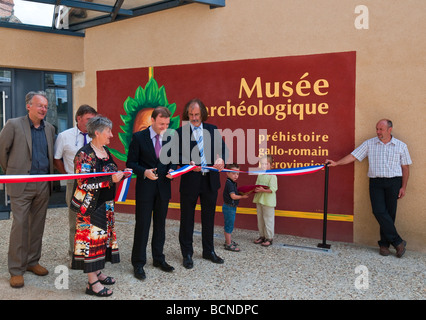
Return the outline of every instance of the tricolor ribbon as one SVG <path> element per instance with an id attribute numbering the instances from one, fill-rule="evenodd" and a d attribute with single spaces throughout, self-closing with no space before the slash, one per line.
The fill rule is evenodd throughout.
<path id="1" fill-rule="evenodd" d="M 120 181 L 117 187 L 115 199 L 115 202 L 122 202 L 126 201 L 127 196 L 129 188 L 132 175 L 130 173 L 129 177 L 125 178 L 124 180 Z"/>
<path id="2" fill-rule="evenodd" d="M 27 175 L 0 175 L 0 183 L 13 183 L 30 182 L 53 181 L 90 178 L 94 177 L 111 175 L 118 172 L 101 172 L 97 173 L 64 174 Z M 299 175 L 311 173 L 319 171 L 323 169 L 326 165 L 318 165 L 314 166 L 309 166 L 305 167 L 281 169 L 263 170 L 254 170 L 244 171 L 229 169 L 224 169 L 220 172 L 232 172 L 245 173 L 253 175 L 265 174 L 280 175 Z M 186 165 L 176 170 L 169 173 L 174 178 L 191 171 L 200 166 L 192 165 Z M 218 172 L 219 170 L 213 167 L 206 166 L 200 168 Z M 131 175 L 132 171 L 126 171 L 123 173 Z M 129 177 L 124 180 L 130 180 L 130 177 Z"/>
<path id="3" fill-rule="evenodd" d="M 30 182 L 53 181 L 76 179 L 83 179 L 102 176 L 112 175 L 118 172 L 101 172 L 97 173 L 66 174 L 27 175 L 4 175 L 0 176 L 0 183 L 15 183 Z M 264 170 L 254 170 L 244 171 L 229 169 L 224 169 L 220 172 L 231 172 L 246 173 L 252 175 L 268 174 L 275 175 L 289 175 L 291 176 L 307 174 L 319 171 L 323 169 L 326 165 L 318 165 L 314 166 L 311 166 L 295 168 Z M 131 170 L 123 172 L 130 175 L 118 184 L 115 201 L 125 201 L 128 192 L 132 174 Z M 178 177 L 200 167 L 195 165 L 186 165 L 170 173 L 173 178 Z M 218 172 L 219 170 L 213 167 L 207 166 L 200 168 Z"/>
<path id="4" fill-rule="evenodd" d="M 312 166 L 293 168 L 282 169 L 260 170 L 251 170 L 247 172 L 247 173 L 255 175 L 261 174 L 280 175 L 288 175 L 292 176 L 299 175 L 307 174 L 315 172 L 322 170 L 325 166 L 326 165 L 318 165 L 316 166 Z"/>
<path id="5" fill-rule="evenodd" d="M 307 174 L 319 171 L 323 169 L 326 165 L 315 165 L 317 166 L 312 166 L 293 168 L 282 169 L 260 170 L 254 170 L 244 171 L 229 169 L 224 169 L 220 172 L 231 172 L 246 173 L 252 175 L 266 174 L 275 175 L 289 175 L 291 176 Z M 200 166 L 190 165 L 186 165 L 170 173 L 171 177 L 177 177 L 191 171 Z M 219 170 L 213 167 L 207 166 L 201 168 L 213 171 L 219 172 Z"/>
<path id="6" fill-rule="evenodd" d="M 193 170 L 199 166 L 191 165 L 186 165 L 182 167 L 169 173 L 173 178 L 178 177 L 184 174 Z"/>
<path id="7" fill-rule="evenodd" d="M 232 169 L 227 169 L 225 168 L 220 171 L 221 172 L 233 172 L 244 173 L 248 173 L 245 171 L 238 170 Z M 209 166 L 206 166 L 201 168 L 206 169 L 212 171 L 219 172 L 219 170 L 217 168 Z"/>
<path id="8" fill-rule="evenodd" d="M 21 183 L 51 181 L 69 180 L 76 179 L 84 179 L 96 177 L 112 175 L 119 172 L 100 172 L 96 173 L 91 173 L 69 174 L 56 174 L 34 175 L 0 175 L 0 183 Z M 130 176 L 119 182 L 118 188 L 117 195 L 119 195 L 121 200 L 118 201 L 125 201 L 125 197 L 127 196 L 127 192 L 129 188 L 132 171 L 124 171 L 124 174 L 128 174 Z"/>
<path id="9" fill-rule="evenodd" d="M 92 173 L 70 174 L 56 174 L 34 175 L 0 175 L 0 183 L 14 183 L 31 182 L 54 181 L 67 180 L 78 179 L 82 179 L 95 177 L 111 175 L 118 172 L 101 172 L 97 173 Z"/>

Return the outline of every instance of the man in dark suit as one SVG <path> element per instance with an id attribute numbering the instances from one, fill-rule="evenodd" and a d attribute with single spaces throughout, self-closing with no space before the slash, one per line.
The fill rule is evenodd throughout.
<path id="1" fill-rule="evenodd" d="M 44 120 L 48 109 L 48 100 L 46 94 L 41 92 L 29 92 L 26 96 L 26 104 L 28 115 L 8 120 L 0 134 L 0 164 L 6 175 L 36 175 L 53 173 L 53 151 L 55 135 L 55 130 L 53 126 Z M 52 182 L 9 183 L 6 188 L 11 201 L 11 207 L 13 214 L 13 220 L 10 235 L 8 258 L 8 268 L 11 275 L 10 285 L 15 288 L 24 286 L 23 274 L 28 270 L 40 276 L 48 275 L 48 271 L 38 263 L 41 256 L 42 240 L 49 198 L 52 190 Z"/>
<path id="2" fill-rule="evenodd" d="M 215 254 L 213 240 L 214 232 L 214 221 L 217 197 L 220 186 L 220 173 L 199 168 L 194 170 L 181 176 L 180 191 L 180 197 L 181 213 L 179 239 L 181 250 L 183 257 L 183 264 L 185 268 L 190 269 L 193 267 L 193 242 L 194 220 L 195 208 L 198 198 L 200 199 L 201 209 L 202 236 L 203 258 L 210 260 L 215 263 L 223 264 L 224 260 Z M 184 109 L 182 120 L 189 122 L 176 130 L 179 143 L 179 161 L 181 165 L 190 164 L 195 164 L 199 166 L 213 166 L 220 171 L 224 168 L 227 149 L 223 140 L 215 125 L 209 124 L 205 122 L 208 116 L 206 107 L 200 99 L 193 99 L 187 103 Z"/>
<path id="3" fill-rule="evenodd" d="M 161 152 L 167 149 L 162 147 L 170 141 L 170 136 L 163 142 L 163 135 L 169 126 L 171 113 L 166 107 L 158 107 L 154 109 L 151 117 L 152 125 L 144 130 L 134 133 L 129 149 L 126 166 L 132 169 L 137 176 L 136 189 L 136 221 L 131 261 L 134 268 L 135 277 L 139 279 L 145 279 L 146 277 L 143 267 L 146 263 L 146 250 L 152 217 L 153 223 L 152 248 L 153 262 L 155 267 L 159 267 L 163 271 L 170 272 L 175 269 L 165 261 L 163 250 L 165 239 L 165 224 L 168 208 L 169 201 L 171 197 L 171 177 L 168 173 L 176 168 L 169 160 L 166 164 L 161 161 Z"/>

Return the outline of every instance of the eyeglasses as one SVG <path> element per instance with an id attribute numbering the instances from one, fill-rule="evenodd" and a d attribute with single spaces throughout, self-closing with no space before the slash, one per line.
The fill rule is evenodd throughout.
<path id="1" fill-rule="evenodd" d="M 33 105 L 36 107 L 40 109 L 43 109 L 48 110 L 48 106 L 47 105 L 37 104 L 38 105 Z M 34 104 L 29 104 L 32 105 Z"/>

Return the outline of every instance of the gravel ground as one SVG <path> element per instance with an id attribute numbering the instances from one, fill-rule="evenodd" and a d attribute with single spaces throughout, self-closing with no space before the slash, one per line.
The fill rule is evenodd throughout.
<path id="1" fill-rule="evenodd" d="M 101 299 L 114 300 L 170 300 L 226 300 L 403 300 L 426 300 L 426 254 L 407 250 L 403 258 L 397 259 L 393 252 L 389 257 L 380 256 L 377 248 L 339 242 L 329 242 L 332 249 L 326 252 L 315 247 L 320 240 L 283 235 L 276 235 L 273 245 L 267 248 L 252 243 L 257 236 L 255 231 L 235 229 L 232 238 L 240 244 L 241 252 L 231 252 L 223 249 L 224 240 L 222 227 L 216 227 L 215 249 L 217 254 L 226 260 L 223 265 L 214 264 L 201 258 L 201 244 L 200 225 L 196 224 L 194 238 L 194 269 L 188 270 L 183 267 L 178 240 L 179 221 L 168 220 L 167 224 L 165 253 L 167 262 L 176 268 L 173 273 L 166 273 L 153 267 L 149 244 L 148 247 L 148 262 L 145 268 L 147 279 L 141 282 L 134 277 L 130 259 L 133 238 L 134 222 L 134 215 L 116 213 L 116 225 L 121 257 L 121 263 L 113 265 L 108 263 L 103 272 L 116 278 L 117 282 L 112 288 L 115 294 L 108 298 L 100 298 L 89 296 L 84 293 L 87 277 L 80 271 L 69 269 L 67 208 L 49 209 L 44 234 L 42 257 L 40 263 L 50 271 L 46 277 L 39 277 L 29 272 L 24 274 L 25 286 L 19 289 L 11 288 L 9 284 L 10 277 L 7 267 L 7 256 L 11 219 L 0 221 L 0 227 L 3 232 L 0 248 L 0 300 L 97 300 Z"/>

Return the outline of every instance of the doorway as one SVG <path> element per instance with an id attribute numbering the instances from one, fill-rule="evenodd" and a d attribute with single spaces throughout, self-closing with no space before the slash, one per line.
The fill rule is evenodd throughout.
<path id="1" fill-rule="evenodd" d="M 0 130 L 2 130 L 6 122 L 6 120 L 11 113 L 11 107 L 10 96 L 11 98 L 10 86 L 0 86 Z M 10 215 L 10 206 L 8 197 L 5 190 L 5 184 L 0 184 L 0 220 L 9 219 Z M 4 174 L 4 173 L 0 166 L 0 174 Z"/>
<path id="2" fill-rule="evenodd" d="M 6 68 L 0 68 L 0 117 L 0 131 L 8 119 L 23 116 L 27 114 L 25 99 L 26 94 L 30 91 L 45 91 L 49 99 L 48 113 L 45 120 L 52 124 L 56 129 L 56 135 L 73 126 L 72 85 L 72 73 L 34 70 Z M 65 184 L 56 180 L 49 202 L 49 208 L 66 206 L 65 197 Z M 8 219 L 10 216 L 10 206 L 8 203 L 4 184 L 0 184 L 0 219 Z M 0 168 L 0 174 L 5 174 L 3 173 Z"/>

